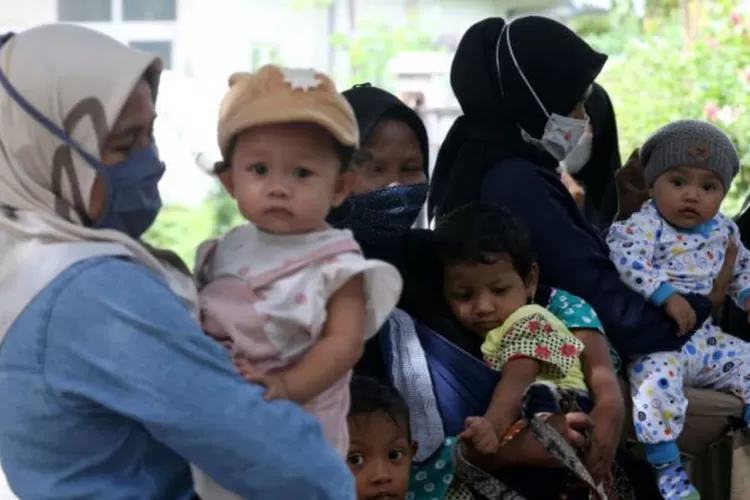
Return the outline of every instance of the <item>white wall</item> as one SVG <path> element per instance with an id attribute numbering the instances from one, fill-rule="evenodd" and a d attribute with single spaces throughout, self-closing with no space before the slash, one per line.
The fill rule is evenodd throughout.
<path id="1" fill-rule="evenodd" d="M 114 22 L 90 23 L 86 25 L 104 32 L 124 42 L 168 40 L 173 42 L 172 62 L 175 71 L 197 76 L 226 75 L 233 71 L 250 69 L 253 43 L 257 48 L 276 48 L 281 61 L 288 65 L 313 67 L 336 74 L 346 70 L 346 56 L 339 51 L 331 61 L 328 12 L 326 8 L 294 8 L 300 1 L 292 0 L 178 0 L 177 22 L 122 22 L 121 0 L 112 0 Z M 506 15 L 506 6 L 530 8 L 553 4 L 561 0 L 411 0 L 358 0 L 354 2 L 358 23 L 381 21 L 397 26 L 407 21 L 407 3 L 413 4 L 420 30 L 436 37 L 449 35 L 457 41 L 470 25 L 485 17 Z M 57 0 L 2 0 L 0 8 L 0 29 L 22 29 L 38 24 L 57 21 Z M 333 0 L 336 15 L 332 27 L 334 32 L 346 32 L 349 27 L 349 0 Z"/>
<path id="2" fill-rule="evenodd" d="M 179 37 L 182 50 L 188 54 L 184 61 L 188 68 L 175 67 L 176 70 L 188 69 L 191 73 L 205 75 L 228 74 L 233 71 L 250 69 L 252 45 L 278 47 L 281 60 L 286 64 L 308 66 L 325 70 L 328 41 L 324 34 L 325 12 L 321 10 L 303 11 L 292 9 L 293 0 L 277 0 L 272 2 L 265 0 L 181 0 L 179 27 Z"/>
<path id="3" fill-rule="evenodd" d="M 15 31 L 39 24 L 54 22 L 56 21 L 56 10 L 57 0 L 25 0 L 21 1 L 7 0 L 3 0 L 0 9 L 0 31 L 5 32 L 11 30 Z"/>

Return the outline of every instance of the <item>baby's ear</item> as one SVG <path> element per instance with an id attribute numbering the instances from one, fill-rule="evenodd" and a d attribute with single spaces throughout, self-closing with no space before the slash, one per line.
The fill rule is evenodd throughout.
<path id="1" fill-rule="evenodd" d="M 412 458 L 417 455 L 418 449 L 418 443 L 415 441 L 411 441 L 410 446 L 412 457 Z"/>

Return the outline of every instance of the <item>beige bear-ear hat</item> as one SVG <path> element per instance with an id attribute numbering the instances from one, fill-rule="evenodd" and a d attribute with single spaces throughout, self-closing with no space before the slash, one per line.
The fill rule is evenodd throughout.
<path id="1" fill-rule="evenodd" d="M 329 131 L 337 141 L 344 145 L 356 148 L 359 142 L 359 131 L 354 113 L 348 102 L 337 90 L 332 80 L 324 74 L 314 70 L 285 68 L 274 65 L 266 65 L 254 73 L 241 72 L 231 75 L 229 79 L 229 89 L 220 106 L 218 126 L 218 145 L 225 160 L 232 138 L 242 131 L 255 126 L 285 123 L 310 123 L 318 125 Z"/>

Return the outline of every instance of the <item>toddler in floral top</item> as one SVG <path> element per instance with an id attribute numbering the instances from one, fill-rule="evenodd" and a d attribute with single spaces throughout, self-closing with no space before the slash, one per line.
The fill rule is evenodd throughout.
<path id="1" fill-rule="evenodd" d="M 663 499 L 698 499 L 699 495 L 681 465 L 676 441 L 683 428 L 688 402 L 683 393 L 683 386 L 711 388 L 735 394 L 745 402 L 745 421 L 750 423 L 750 352 L 746 343 L 721 331 L 711 318 L 697 326 L 695 312 L 681 293 L 700 293 L 708 295 L 723 265 L 727 244 L 733 240 L 738 250 L 729 295 L 739 307 L 750 313 L 750 253 L 742 246 L 736 224 L 719 212 L 720 205 L 739 169 L 739 156 L 730 139 L 712 124 L 695 120 L 681 120 L 666 125 L 647 140 L 640 153 L 645 179 L 651 190 L 651 199 L 627 220 L 613 224 L 607 239 L 611 259 L 626 284 L 663 309 L 677 324 L 684 341 L 681 350 L 649 353 L 631 363 L 628 368 L 631 388 L 636 436 L 645 446 L 647 458 L 654 468 Z"/>
<path id="2" fill-rule="evenodd" d="M 503 373 L 485 416 L 468 417 L 462 436 L 473 451 L 483 454 L 496 453 L 504 436 L 521 415 L 522 401 L 526 400 L 525 413 L 544 416 L 562 412 L 561 394 L 566 393 L 574 399 L 579 411 L 589 412 L 593 405 L 582 363 L 583 356 L 593 354 L 586 362 L 586 374 L 595 374 L 594 383 L 613 391 L 618 391 L 611 353 L 598 317 L 592 308 L 581 299 L 561 290 L 553 289 L 548 298 L 536 300 L 539 273 L 528 234 L 506 210 L 474 204 L 457 209 L 438 221 L 435 231 L 436 242 L 443 262 L 443 295 L 460 323 L 480 339 L 483 358 L 488 365 Z M 600 465 L 608 471 L 612 457 L 601 457 Z"/>

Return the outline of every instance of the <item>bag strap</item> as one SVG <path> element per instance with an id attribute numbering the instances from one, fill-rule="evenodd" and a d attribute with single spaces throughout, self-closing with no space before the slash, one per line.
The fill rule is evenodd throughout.
<path id="1" fill-rule="evenodd" d="M 607 496 L 602 486 L 596 484 L 574 449 L 555 428 L 537 416 L 533 415 L 526 415 L 527 426 L 532 436 L 543 446 L 545 450 L 560 461 L 573 475 L 584 483 L 590 490 L 592 499 L 601 500 L 607 500 Z M 465 457 L 465 443 L 460 439 L 456 441 L 452 452 L 456 477 L 475 494 L 475 500 L 525 500 L 523 496 L 511 489 L 497 478 L 468 462 Z M 558 390 L 560 398 L 560 408 L 562 413 L 567 413 L 579 410 L 574 394 L 570 391 Z M 524 415 L 526 412 L 526 395 L 524 395 Z"/>
<path id="2" fill-rule="evenodd" d="M 469 462 L 465 456 L 465 451 L 466 445 L 462 439 L 458 439 L 452 448 L 451 453 L 454 466 L 454 473 L 461 486 L 468 490 L 475 500 L 527 500 L 523 496 L 510 488 L 497 478 L 478 468 Z"/>

